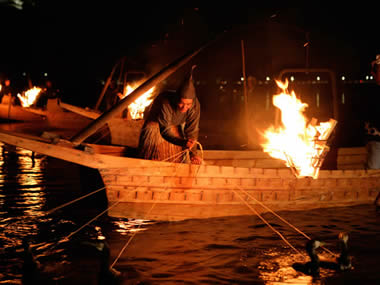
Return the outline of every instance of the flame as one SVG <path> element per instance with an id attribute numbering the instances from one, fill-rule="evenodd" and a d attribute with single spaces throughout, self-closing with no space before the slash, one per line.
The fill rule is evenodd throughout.
<path id="1" fill-rule="evenodd" d="M 38 87 L 34 87 L 24 92 L 23 93 L 22 95 L 18 93 L 17 95 L 20 100 L 23 107 L 29 107 L 35 102 L 39 95 L 42 89 Z"/>
<path id="2" fill-rule="evenodd" d="M 265 151 L 271 156 L 285 161 L 288 167 L 292 167 L 297 177 L 304 177 L 309 176 L 317 179 L 319 173 L 319 169 L 323 161 L 323 159 L 329 149 L 326 142 L 337 122 L 331 119 L 327 122 L 323 122 L 316 126 L 316 119 L 312 119 L 309 123 L 307 118 L 303 114 L 308 105 L 302 102 L 298 99 L 293 90 L 290 95 L 287 93 L 288 81 L 283 82 L 276 81 L 277 85 L 282 89 L 282 93 L 273 97 L 273 104 L 281 110 L 282 127 L 275 128 L 271 126 L 263 133 L 267 141 L 262 145 Z"/>
<path id="3" fill-rule="evenodd" d="M 0 93 L 2 89 L 2 85 L 0 83 Z"/>
<path id="4" fill-rule="evenodd" d="M 144 111 L 146 107 L 150 105 L 153 100 L 152 96 L 154 91 L 155 87 L 152 87 L 151 89 L 146 92 L 138 98 L 132 103 L 127 107 L 132 118 L 133 119 L 142 119 L 144 115 Z M 133 92 L 138 86 L 138 84 L 137 84 L 133 86 L 129 85 L 126 86 L 125 96 L 123 97 L 127 96 Z"/>

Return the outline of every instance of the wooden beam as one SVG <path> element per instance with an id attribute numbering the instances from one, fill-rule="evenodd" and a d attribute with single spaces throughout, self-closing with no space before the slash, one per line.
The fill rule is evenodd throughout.
<path id="1" fill-rule="evenodd" d="M 87 138 L 93 134 L 105 124 L 113 117 L 119 114 L 138 98 L 153 87 L 168 77 L 173 73 L 179 68 L 185 64 L 207 46 L 212 42 L 210 42 L 200 48 L 185 55 L 176 60 L 172 63 L 150 78 L 138 87 L 130 94 L 109 110 L 101 115 L 100 117 L 91 123 L 84 129 L 73 137 L 71 140 L 74 144 L 80 144 Z"/>

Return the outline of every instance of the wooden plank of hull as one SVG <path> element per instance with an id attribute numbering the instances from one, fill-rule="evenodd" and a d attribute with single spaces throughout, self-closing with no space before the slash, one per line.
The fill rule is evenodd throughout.
<path id="1" fill-rule="evenodd" d="M 352 170 L 348 171 L 338 170 L 330 171 L 322 170 L 318 179 L 307 178 L 297 179 L 290 172 L 277 169 L 250 169 L 244 172 L 232 167 L 200 167 L 197 172 L 186 176 L 184 172 L 173 169 L 153 169 L 143 168 L 131 166 L 127 169 L 99 169 L 107 190 L 107 195 L 110 205 L 120 203 L 110 210 L 108 215 L 120 217 L 135 217 L 148 219 L 169 220 L 179 220 L 193 218 L 206 218 L 224 216 L 253 214 L 240 197 L 245 201 L 253 205 L 258 212 L 268 211 L 257 203 L 262 203 L 274 211 L 287 210 L 306 210 L 316 208 L 346 206 L 373 203 L 380 189 L 380 171 L 374 170 Z"/>
<path id="2" fill-rule="evenodd" d="M 31 150 L 35 152 L 78 164 L 81 165 L 93 168 L 106 167 L 121 167 L 124 165 L 128 165 L 128 161 L 130 158 L 99 154 L 88 152 L 76 149 L 69 143 L 65 144 L 62 142 L 58 145 L 50 143 L 46 140 L 36 137 L 17 134 L 13 132 L 9 132 L 2 130 L 0 133 L 0 141 L 9 144 Z"/>
<path id="3" fill-rule="evenodd" d="M 190 219 L 202 219 L 233 216 L 254 215 L 256 214 L 243 203 L 231 205 L 233 204 L 222 205 L 218 204 L 214 205 L 174 204 L 156 203 L 150 203 L 146 202 L 142 203 L 130 203 L 125 202 L 120 203 L 108 210 L 108 215 L 112 217 L 121 218 L 131 218 L 162 221 L 178 221 Z M 289 203 L 266 204 L 266 206 L 275 211 L 302 211 L 320 208 L 351 206 L 365 203 L 347 202 L 342 203 L 337 203 L 333 205 L 329 203 L 314 205 L 310 203 L 304 205 Z M 254 204 L 249 206 L 251 206 L 260 214 L 268 212 L 266 209 Z M 114 202 L 109 202 L 109 205 L 113 205 Z"/>
<path id="4" fill-rule="evenodd" d="M 94 153 L 91 148 L 86 151 L 75 149 L 72 143 L 62 140 L 57 144 L 53 144 L 39 137 L 0 130 L 0 141 L 16 146 L 28 149 L 38 153 L 46 155 L 92 168 L 102 168 L 122 170 L 127 168 L 132 165 L 146 169 L 164 168 L 171 169 L 175 163 L 154 161 L 138 159 L 126 157 L 120 157 L 112 155 Z"/>

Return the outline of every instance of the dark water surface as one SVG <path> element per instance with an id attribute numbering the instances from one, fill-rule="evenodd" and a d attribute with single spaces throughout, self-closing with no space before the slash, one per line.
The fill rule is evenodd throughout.
<path id="1" fill-rule="evenodd" d="M 342 272 L 321 267 L 320 277 L 314 278 L 293 269 L 292 264 L 307 262 L 304 246 L 307 239 L 269 213 L 264 216 L 301 254 L 289 247 L 266 225 L 256 215 L 175 222 L 155 222 L 112 218 L 102 215 L 86 226 L 82 227 L 107 208 L 106 197 L 103 191 L 50 213 L 48 211 L 102 187 L 101 179 L 97 172 L 63 161 L 38 155 L 33 158 L 30 151 L 0 144 L 0 284 L 21 284 L 23 257 L 22 241 L 27 240 L 35 257 L 43 266 L 40 284 L 98 284 L 98 273 L 103 259 L 100 246 L 107 242 L 111 252 L 110 263 L 116 262 L 114 268 L 122 273 L 122 284 L 380 284 L 380 267 L 379 263 L 380 249 L 380 214 L 373 205 L 326 209 L 303 212 L 279 212 L 281 216 L 312 238 L 318 238 L 328 243 L 325 247 L 338 254 L 337 237 L 340 231 L 348 232 L 350 253 L 353 257 L 354 270 Z M 321 258 L 334 261 L 327 252 L 322 249 L 318 252 Z M 120 251 L 129 242 L 122 255 L 118 258 Z"/>

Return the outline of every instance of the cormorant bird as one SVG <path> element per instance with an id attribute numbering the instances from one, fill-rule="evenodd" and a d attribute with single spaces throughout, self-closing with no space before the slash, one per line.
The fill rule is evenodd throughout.
<path id="1" fill-rule="evenodd" d="M 348 239 L 349 237 L 347 233 L 343 232 L 342 232 L 338 234 L 339 242 L 339 246 L 341 251 L 340 255 L 337 259 L 339 269 L 343 271 L 346 270 L 352 269 L 352 265 L 351 261 L 352 259 L 350 255 L 349 257 L 348 250 Z"/>
<path id="2" fill-rule="evenodd" d="M 318 240 L 312 239 L 306 243 L 306 250 L 310 258 L 310 260 L 306 265 L 306 269 L 308 274 L 314 276 L 319 276 L 319 272 L 320 262 L 318 255 L 315 250 L 324 244 L 324 243 Z"/>
<path id="3" fill-rule="evenodd" d="M 310 261 L 304 264 L 297 263 L 293 264 L 293 268 L 296 270 L 308 275 L 315 276 L 313 277 L 319 276 L 320 261 L 318 255 L 316 251 L 320 246 L 324 245 L 324 243 L 320 241 L 315 239 L 310 239 L 306 244 L 306 251 L 310 257 Z"/>
<path id="4" fill-rule="evenodd" d="M 122 275 L 121 273 L 110 266 L 110 249 L 108 243 L 104 241 L 96 246 L 96 247 L 99 251 L 101 256 L 100 258 L 101 262 L 100 267 L 100 271 L 98 277 L 99 285 L 109 285 L 120 284 L 122 280 Z"/>
<path id="5" fill-rule="evenodd" d="M 30 285 L 39 284 L 56 284 L 53 281 L 53 276 L 51 276 L 45 272 L 43 267 L 39 261 L 37 261 L 32 253 L 28 242 L 24 239 L 22 243 L 24 251 L 23 252 L 22 278 L 22 284 L 25 285 L 32 284 Z"/>
<path id="6" fill-rule="evenodd" d="M 57 276 L 55 271 L 59 271 L 61 270 L 60 266 L 56 266 L 54 272 L 49 270 L 38 261 L 35 258 L 30 248 L 29 243 L 25 240 L 23 240 L 23 249 L 24 247 L 23 255 L 22 278 L 22 284 L 25 285 L 32 284 L 30 285 L 39 284 L 57 284 Z M 94 249 L 99 253 L 97 260 L 99 261 L 98 284 L 103 285 L 103 284 L 108 285 L 120 284 L 122 280 L 122 274 L 110 266 L 110 250 L 108 244 L 104 241 L 97 242 L 83 242 L 79 245 L 82 247 L 87 245 Z"/>

